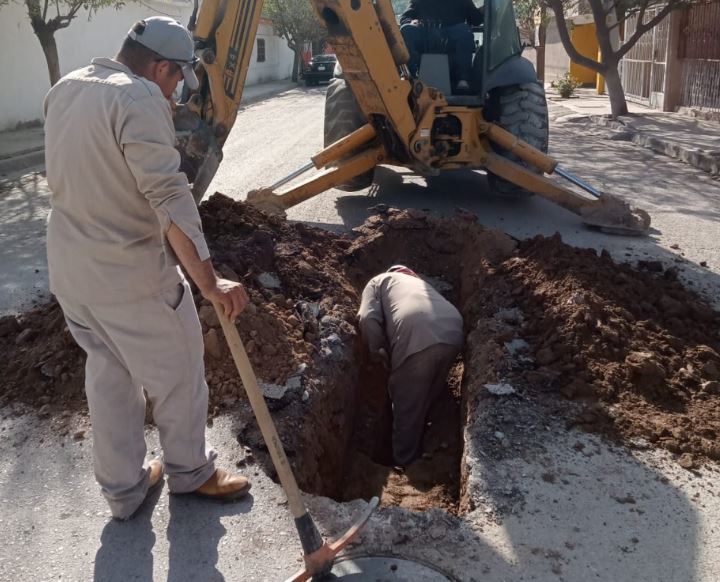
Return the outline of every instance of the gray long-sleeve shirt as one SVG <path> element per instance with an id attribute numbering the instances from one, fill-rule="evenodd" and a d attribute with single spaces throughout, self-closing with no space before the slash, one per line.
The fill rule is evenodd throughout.
<path id="1" fill-rule="evenodd" d="M 396 272 L 381 274 L 371 279 L 364 289 L 358 314 L 360 329 L 372 353 L 382 347 L 389 347 L 391 351 L 392 368 L 396 370 L 409 356 L 436 344 L 447 344 L 459 347 L 463 346 L 463 324 L 462 317 L 456 308 L 429 284 L 420 278 L 403 273 Z"/>
<path id="2" fill-rule="evenodd" d="M 156 294 L 177 284 L 181 279 L 178 262 L 165 236 L 172 222 L 192 240 L 202 261 L 210 257 L 202 231 L 200 218 L 185 175 L 179 171 L 180 157 L 174 146 L 174 133 L 170 105 L 156 84 L 133 74 L 125 65 L 110 59 L 94 59 L 91 66 L 73 72 L 61 79 L 49 92 L 45 101 L 45 147 L 47 178 L 52 195 L 47 241 L 51 292 L 88 304 L 120 303 Z"/>

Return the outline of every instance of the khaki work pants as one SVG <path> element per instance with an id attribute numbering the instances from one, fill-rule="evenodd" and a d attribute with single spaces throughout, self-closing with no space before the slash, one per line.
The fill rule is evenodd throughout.
<path id="1" fill-rule="evenodd" d="M 393 411 L 393 426 L 392 439 L 394 462 L 401 466 L 407 466 L 420 455 L 426 418 L 430 407 L 440 395 L 445 387 L 448 373 L 459 351 L 458 347 L 447 344 L 436 344 L 410 356 L 396 369 L 392 371 L 389 380 L 389 388 Z"/>
<path id="2" fill-rule="evenodd" d="M 146 404 L 145 391 L 152 404 L 154 420 L 158 428 L 169 488 L 172 493 L 191 492 L 213 475 L 216 454 L 205 446 L 205 426 L 207 418 L 208 390 L 204 375 L 202 331 L 188 282 L 183 282 L 176 287 L 156 295 L 127 304 L 95 305 L 80 305 L 65 297 L 58 297 L 70 331 L 78 344 L 87 353 L 85 385 L 93 430 L 93 452 L 95 476 L 114 516 L 121 519 L 131 516 L 144 500 L 148 486 L 144 424 Z"/>

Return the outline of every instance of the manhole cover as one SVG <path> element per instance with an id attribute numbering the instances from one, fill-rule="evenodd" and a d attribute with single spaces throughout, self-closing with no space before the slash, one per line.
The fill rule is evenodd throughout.
<path id="1" fill-rule="evenodd" d="M 370 582 L 447 582 L 453 579 L 431 567 L 421 563 L 405 559 L 386 557 L 377 557 L 367 556 L 350 558 L 336 562 L 331 572 L 330 580 L 335 579 L 357 582 L 365 581 Z"/>

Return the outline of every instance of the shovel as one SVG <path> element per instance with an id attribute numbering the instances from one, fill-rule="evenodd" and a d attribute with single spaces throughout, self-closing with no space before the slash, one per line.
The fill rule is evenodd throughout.
<path id="1" fill-rule="evenodd" d="M 336 555 L 350 543 L 367 521 L 379 502 L 377 497 L 372 498 L 361 516 L 342 536 L 332 543 L 324 542 L 312 518 L 302 500 L 298 486 L 253 370 L 236 327 L 225 315 L 222 306 L 215 302 L 214 306 L 241 379 L 280 481 L 288 500 L 289 507 L 297 529 L 304 555 L 305 568 L 288 579 L 287 582 L 303 582 L 314 577 L 321 578 L 330 573 Z"/>

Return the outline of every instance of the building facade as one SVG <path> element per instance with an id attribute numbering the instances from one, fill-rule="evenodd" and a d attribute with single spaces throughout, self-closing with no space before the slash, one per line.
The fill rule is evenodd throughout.
<path id="1" fill-rule="evenodd" d="M 666 111 L 689 109 L 700 112 L 720 113 L 720 0 L 712 0 L 693 3 L 673 12 L 657 26 L 642 36 L 636 44 L 622 59 L 620 71 L 624 89 L 628 100 Z M 568 56 L 561 42 L 555 22 L 551 20 L 547 27 L 545 81 L 549 82 L 569 72 L 586 86 L 594 86 L 602 93 L 603 81 L 595 73 L 573 62 Z M 585 13 L 568 16 L 572 41 L 580 53 L 594 59 L 599 59 L 599 49 L 592 15 Z M 630 16 L 625 23 L 624 37 L 633 34 L 637 24 L 636 19 Z M 645 12 L 645 22 L 653 17 L 657 9 Z"/>
<path id="2" fill-rule="evenodd" d="M 46 62 L 39 42 L 30 25 L 25 4 L 11 2 L 0 9 L 0 69 L 3 79 L 0 89 L 0 131 L 10 129 L 40 120 L 42 116 L 42 101 L 49 88 L 49 79 Z M 57 42 L 62 75 L 85 65 L 95 56 L 113 56 L 117 51 L 126 33 L 135 21 L 154 15 L 168 15 L 186 24 L 193 9 L 190 0 L 146 0 L 142 3 L 130 2 L 119 9 L 107 8 L 100 10 L 89 19 L 87 12 L 80 12 L 68 28 L 58 31 L 55 36 Z M 270 21 L 262 20 L 259 27 L 246 85 L 291 77 L 294 54 L 283 40 L 275 35 Z"/>

